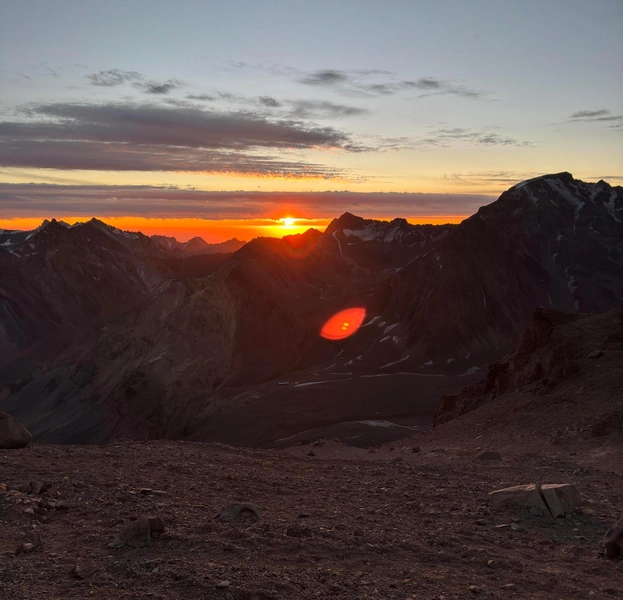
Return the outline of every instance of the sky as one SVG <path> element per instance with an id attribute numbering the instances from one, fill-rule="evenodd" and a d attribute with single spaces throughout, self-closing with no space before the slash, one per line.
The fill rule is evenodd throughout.
<path id="1" fill-rule="evenodd" d="M 24 0 L 0 6 L 0 228 L 26 228 L 50 216 L 74 222 L 96 216 L 132 229 L 176 235 L 180 240 L 200 234 L 209 241 L 279 234 L 285 217 L 299 219 L 283 233 L 323 225 L 346 210 L 370 218 L 404 217 L 413 222 L 458 222 L 517 182 L 546 173 L 566 171 L 585 181 L 623 182 L 623 2 L 619 0 L 262 0 L 179 0 L 175 2 L 155 0 Z"/>

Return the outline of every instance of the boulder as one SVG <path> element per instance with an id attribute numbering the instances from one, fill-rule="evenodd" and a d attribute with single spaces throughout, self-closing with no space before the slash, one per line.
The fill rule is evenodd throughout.
<path id="1" fill-rule="evenodd" d="M 572 512 L 581 501 L 579 492 L 574 484 L 527 484 L 502 489 L 489 493 L 495 507 L 510 506 L 526 507 L 532 514 L 543 515 L 550 515 L 554 517 L 561 517 Z"/>
<path id="2" fill-rule="evenodd" d="M 623 524 L 609 529 L 606 534 L 604 541 L 605 549 L 607 558 L 608 558 L 613 560 L 623 558 Z"/>
<path id="3" fill-rule="evenodd" d="M 573 512 L 576 507 L 581 503 L 581 498 L 576 486 L 573 484 L 543 484 L 541 487 L 541 492 L 546 502 L 550 512 L 553 517 L 562 517 Z"/>
<path id="4" fill-rule="evenodd" d="M 502 489 L 488 493 L 495 507 L 513 506 L 526 507 L 532 514 L 543 515 L 551 514 L 542 496 L 539 492 L 537 484 L 529 484 L 525 485 L 520 485 Z"/>
<path id="5" fill-rule="evenodd" d="M 32 439 L 31 433 L 20 423 L 15 418 L 8 414 L 0 411 L 0 448 L 5 449 L 13 449 L 24 448 L 28 446 Z"/>

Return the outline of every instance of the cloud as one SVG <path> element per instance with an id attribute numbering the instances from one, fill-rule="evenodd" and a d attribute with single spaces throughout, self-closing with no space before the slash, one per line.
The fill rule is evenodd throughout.
<path id="1" fill-rule="evenodd" d="M 261 104 L 265 106 L 273 108 L 282 106 L 282 104 L 274 98 L 270 96 L 261 96 L 257 99 L 260 104 Z"/>
<path id="2" fill-rule="evenodd" d="M 482 205 L 490 203 L 494 198 L 487 195 L 459 194 L 391 193 L 361 193 L 340 191 L 295 193 L 287 192 L 212 192 L 164 187 L 142 186 L 85 186 L 34 184 L 0 184 L 0 205 L 4 218 L 35 216 L 141 216 L 159 218 L 176 217 L 217 219 L 238 218 L 260 218 L 281 213 L 286 203 L 289 211 L 315 218 L 333 218 L 346 211 L 366 217 L 438 217 L 442 215 L 472 215 Z"/>
<path id="3" fill-rule="evenodd" d="M 610 123 L 610 128 L 619 128 L 623 127 L 623 115 L 613 115 L 610 110 L 602 109 L 597 110 L 584 110 L 573 113 L 567 120 L 569 122 L 601 122 Z"/>
<path id="4" fill-rule="evenodd" d="M 603 109 L 599 110 L 588 111 L 588 110 L 575 112 L 568 118 L 572 119 L 581 119 L 601 117 L 605 116 L 610 114 L 610 111 Z"/>
<path id="5" fill-rule="evenodd" d="M 434 95 L 451 95 L 474 99 L 488 99 L 489 94 L 473 87 L 462 85 L 431 77 L 425 77 L 415 80 L 401 79 L 389 72 L 376 70 L 356 70 L 350 71 L 328 70 L 322 70 L 298 77 L 299 83 L 314 86 L 328 87 L 348 95 L 371 96 L 388 96 L 411 90 L 419 90 L 423 92 L 417 98 L 422 98 Z"/>
<path id="6" fill-rule="evenodd" d="M 359 107 L 334 103 L 328 101 L 308 100 L 304 99 L 294 100 L 278 100 L 271 96 L 257 96 L 253 97 L 243 96 L 223 91 L 216 91 L 212 94 L 189 95 L 185 98 L 193 100 L 216 101 L 221 100 L 227 102 L 250 106 L 257 108 L 282 109 L 278 112 L 271 111 L 271 114 L 280 114 L 282 118 L 309 119 L 317 118 L 328 119 L 367 114 L 369 110 Z"/>
<path id="7" fill-rule="evenodd" d="M 326 101 L 304 100 L 295 100 L 293 101 L 288 101 L 288 105 L 292 107 L 290 112 L 291 116 L 298 118 L 339 118 L 357 115 L 367 114 L 369 111 L 363 108 L 333 103 Z"/>
<path id="8" fill-rule="evenodd" d="M 350 79 L 349 75 L 341 71 L 333 70 L 319 70 L 300 79 L 300 82 L 309 85 L 320 85 L 324 86 L 328 85 L 331 86 L 348 83 Z"/>
<path id="9" fill-rule="evenodd" d="M 483 186 L 483 185 L 490 186 L 491 184 L 502 188 L 508 188 L 522 181 L 540 176 L 541 172 L 494 171 L 473 172 L 445 174 L 438 178 L 443 181 L 464 185 Z"/>
<path id="10" fill-rule="evenodd" d="M 164 95 L 175 89 L 181 88 L 184 84 L 180 81 L 175 79 L 171 79 L 165 82 L 153 81 L 154 80 L 137 82 L 133 84 L 135 88 L 143 90 L 145 94 Z"/>
<path id="11" fill-rule="evenodd" d="M 202 101 L 210 101 L 210 102 L 214 101 L 218 99 L 218 95 L 200 94 L 190 94 L 185 97 L 188 99 Z"/>
<path id="12" fill-rule="evenodd" d="M 441 128 L 433 127 L 430 134 L 427 138 L 420 140 L 420 144 L 442 147 L 450 146 L 454 142 L 466 142 L 474 145 L 493 146 L 499 145 L 504 146 L 533 146 L 534 144 L 528 141 L 521 141 L 510 137 L 497 134 L 492 132 L 487 129 L 479 130 L 472 130 L 464 128 L 455 128 L 445 127 Z"/>
<path id="13" fill-rule="evenodd" d="M 90 81 L 91 85 L 105 87 L 113 87 L 121 85 L 125 83 L 142 79 L 142 75 L 135 71 L 125 71 L 117 69 L 110 69 L 112 70 L 102 71 L 87 75 L 87 77 Z"/>
<path id="14" fill-rule="evenodd" d="M 302 150 L 320 148 L 339 148 L 346 151 L 359 151 L 365 149 L 353 142 L 345 132 L 329 127 L 318 127 L 295 120 L 274 120 L 252 112 L 226 112 L 205 110 L 195 107 L 172 107 L 149 104 L 81 104 L 55 103 L 30 106 L 22 111 L 30 121 L 0 122 L 0 166 L 35 168 L 156 171 L 232 172 L 285 177 L 336 177 L 340 174 L 334 168 L 298 161 L 290 161 L 277 155 L 283 150 Z"/>

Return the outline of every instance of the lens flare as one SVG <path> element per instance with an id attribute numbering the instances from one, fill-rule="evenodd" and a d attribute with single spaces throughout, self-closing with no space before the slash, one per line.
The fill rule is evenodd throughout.
<path id="1" fill-rule="evenodd" d="M 366 316 L 366 312 L 364 308 L 356 307 L 341 311 L 331 317 L 323 326 L 320 333 L 321 337 L 331 340 L 339 340 L 344 339 L 352 335 L 358 330 Z"/>

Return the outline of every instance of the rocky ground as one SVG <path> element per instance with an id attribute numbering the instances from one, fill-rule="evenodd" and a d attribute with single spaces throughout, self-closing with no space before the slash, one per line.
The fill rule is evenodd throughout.
<path id="1" fill-rule="evenodd" d="M 572 455 L 554 446 L 538 448 L 520 441 L 506 447 L 501 461 L 475 460 L 482 438 L 456 445 L 434 431 L 373 450 L 348 447 L 332 441 L 280 450 L 254 450 L 188 442 L 114 442 L 105 446 L 59 446 L 38 444 L 23 450 L 0 450 L 0 598 L 6 600 L 39 598 L 158 599 L 190 598 L 244 600 L 345 598 L 454 600 L 465 599 L 591 599 L 623 597 L 623 562 L 605 559 L 602 540 L 607 529 L 622 517 L 621 494 L 623 479 L 616 447 L 599 440 L 601 461 L 590 460 L 589 450 Z M 556 520 L 492 507 L 487 493 L 500 488 L 523 483 L 560 483 L 575 482 L 584 501 L 572 516 Z M 165 528 L 144 547 L 108 546 L 126 525 L 143 516 L 162 518 Z M 259 521 L 251 515 L 231 523 L 214 518 L 221 509 L 234 502 L 250 502 L 262 511 Z M 46 489 L 34 495 L 30 481 L 51 485 Z"/>

